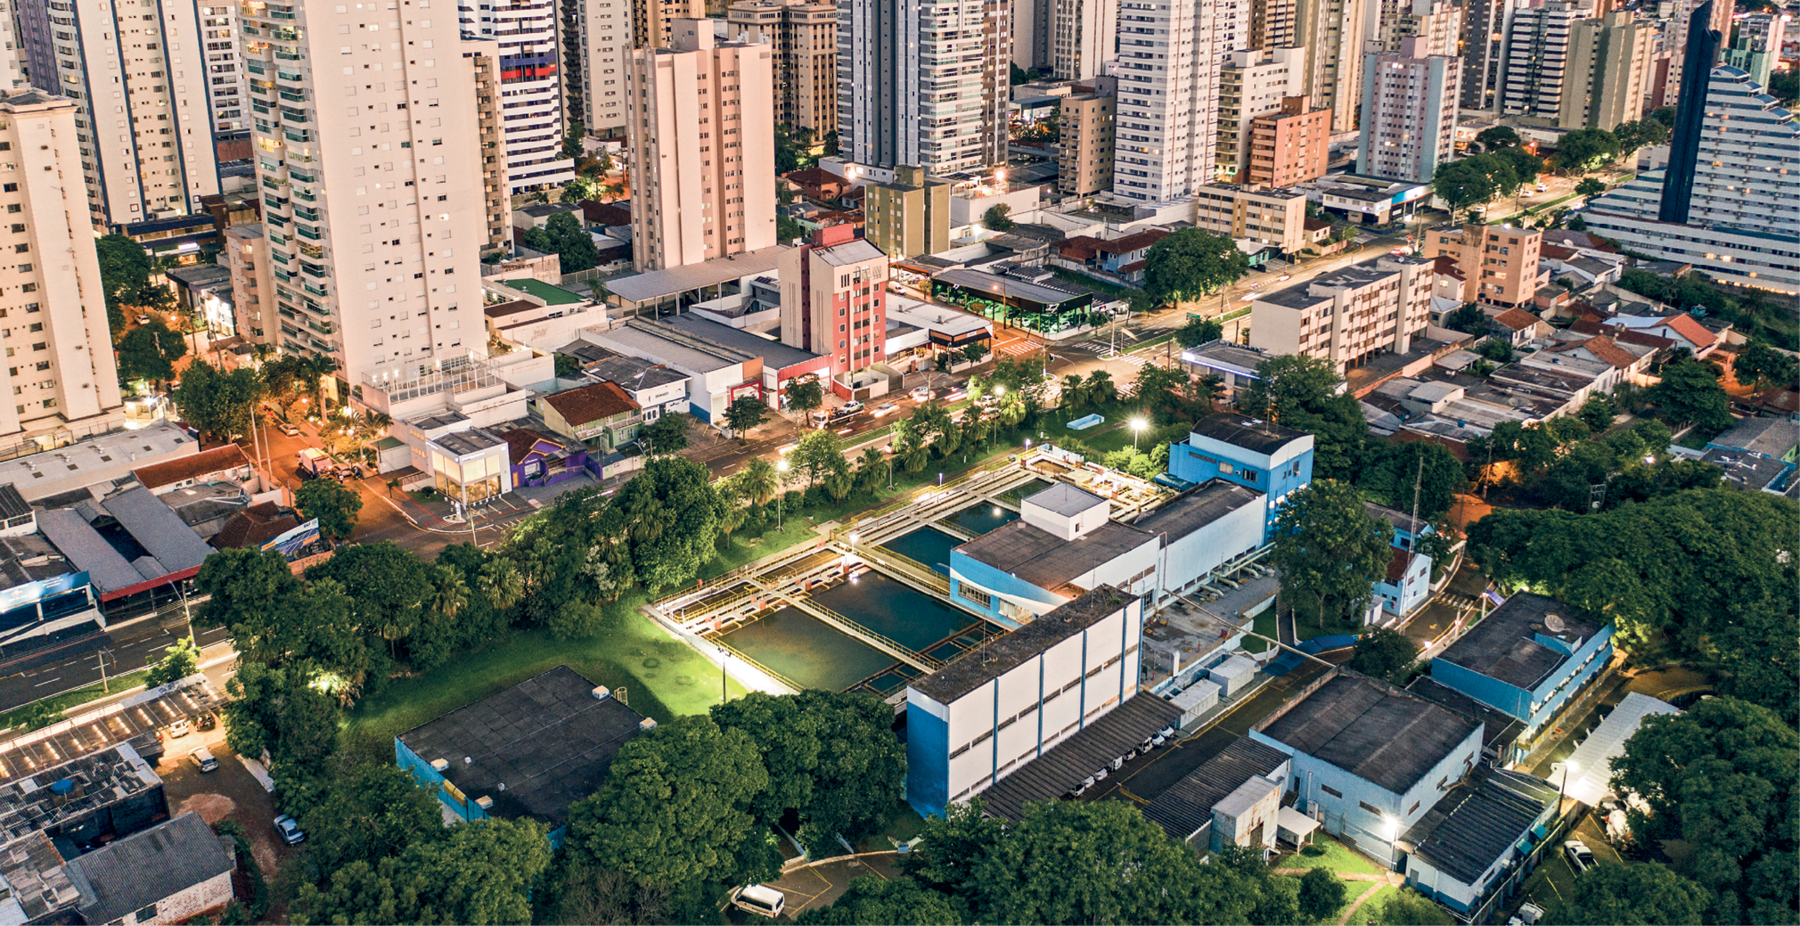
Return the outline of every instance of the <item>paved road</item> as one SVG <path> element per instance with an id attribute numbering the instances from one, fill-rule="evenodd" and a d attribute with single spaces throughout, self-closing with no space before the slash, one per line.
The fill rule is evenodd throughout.
<path id="1" fill-rule="evenodd" d="M 101 681 L 101 662 L 108 677 L 136 671 L 161 658 L 165 650 L 187 634 L 177 608 L 174 621 L 165 621 L 154 618 L 116 628 L 104 633 L 71 641 L 54 652 L 49 661 L 16 661 L 10 665 L 0 664 L 0 697 L 0 711 L 12 710 L 38 700 Z M 228 637 L 221 627 L 198 633 L 204 660 L 230 650 L 219 648 Z"/>

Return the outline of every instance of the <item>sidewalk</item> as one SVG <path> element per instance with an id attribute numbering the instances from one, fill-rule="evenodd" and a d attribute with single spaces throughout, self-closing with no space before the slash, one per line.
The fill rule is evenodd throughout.
<path id="1" fill-rule="evenodd" d="M 374 494 L 383 499 L 417 529 L 445 535 L 472 533 L 506 526 L 532 514 L 569 492 L 594 487 L 615 488 L 627 479 L 614 478 L 602 483 L 595 482 L 590 475 L 584 474 L 577 478 L 545 486 L 523 486 L 474 508 L 473 515 L 474 524 L 455 518 L 456 504 L 440 495 L 422 502 L 403 492 L 391 492 L 377 479 L 365 479 L 364 484 Z"/>

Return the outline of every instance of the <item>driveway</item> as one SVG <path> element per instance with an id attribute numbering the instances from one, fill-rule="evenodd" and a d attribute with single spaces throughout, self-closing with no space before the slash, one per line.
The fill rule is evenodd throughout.
<path id="1" fill-rule="evenodd" d="M 252 844 L 254 855 L 265 878 L 272 882 L 280 865 L 293 856 L 295 851 L 276 837 L 272 822 L 277 813 L 272 797 L 248 771 L 236 755 L 224 742 L 224 728 L 220 727 L 210 731 L 200 731 L 165 743 L 166 753 L 156 771 L 163 781 L 172 816 L 191 811 L 198 812 L 209 825 L 228 818 L 237 821 Z M 202 774 L 188 756 L 189 751 L 204 744 L 218 760 L 218 770 Z"/>

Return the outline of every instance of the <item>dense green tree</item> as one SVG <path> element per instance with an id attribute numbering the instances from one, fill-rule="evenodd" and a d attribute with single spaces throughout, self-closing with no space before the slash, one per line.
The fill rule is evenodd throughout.
<path id="1" fill-rule="evenodd" d="M 805 474 L 809 485 L 816 483 L 840 466 L 844 461 L 839 439 L 834 431 L 820 429 L 805 433 L 795 447 L 788 455 L 788 461 L 795 470 Z"/>
<path id="2" fill-rule="evenodd" d="M 639 439 L 647 444 L 651 452 L 659 455 L 678 453 L 688 446 L 688 427 L 693 418 L 685 413 L 665 413 L 655 421 L 645 425 L 639 431 Z"/>
<path id="3" fill-rule="evenodd" d="M 555 213 L 542 227 L 528 230 L 522 235 L 525 246 L 539 251 L 558 254 L 560 261 L 562 273 L 575 273 L 591 269 L 598 264 L 598 251 L 591 235 L 582 224 L 576 213 Z"/>
<path id="4" fill-rule="evenodd" d="M 964 922 L 954 905 L 942 894 L 924 887 L 907 877 L 893 879 L 864 875 L 853 879 L 844 893 L 829 906 L 811 908 L 801 913 L 795 921 L 803 926 L 888 926 L 892 924 L 916 924 L 920 926 L 959 926 Z"/>
<path id="5" fill-rule="evenodd" d="M 432 568 L 407 550 L 387 541 L 345 547 L 330 558 L 309 568 L 305 577 L 311 585 L 325 579 L 339 582 L 352 603 L 353 619 L 363 632 L 386 641 L 391 652 L 418 628 L 423 614 L 435 600 Z"/>
<path id="6" fill-rule="evenodd" d="M 1648 390 L 1647 397 L 1653 402 L 1664 419 L 1676 424 L 1691 424 L 1707 433 L 1716 433 L 1730 426 L 1732 419 L 1729 408 L 1730 398 L 1719 381 L 1715 368 L 1710 365 L 1689 359 L 1670 363 L 1664 366 L 1661 381 Z"/>
<path id="7" fill-rule="evenodd" d="M 1248 259 L 1229 236 L 1218 235 L 1196 228 L 1188 228 L 1164 237 L 1151 245 L 1146 254 L 1145 291 L 1158 301 L 1189 301 L 1199 299 L 1235 282 L 1249 272 Z"/>
<path id="8" fill-rule="evenodd" d="M 1199 392 L 1197 380 L 1181 367 L 1160 367 L 1152 364 L 1140 367 L 1134 382 L 1134 397 L 1139 405 L 1147 411 L 1158 425 L 1171 425 L 1184 422 L 1191 422 L 1211 412 L 1210 404 Z"/>
<path id="9" fill-rule="evenodd" d="M 786 215 L 777 215 L 777 241 L 783 243 L 787 243 L 807 237 L 809 231 L 802 223 Z"/>
<path id="10" fill-rule="evenodd" d="M 1361 462 L 1368 428 L 1357 399 L 1343 390 L 1342 382 L 1329 360 L 1295 355 L 1283 355 L 1263 360 L 1257 367 L 1257 378 L 1239 392 L 1237 407 L 1249 415 L 1313 434 L 1315 438 L 1314 478 L 1353 479 Z"/>
<path id="11" fill-rule="evenodd" d="M 599 199 L 603 184 L 600 178 L 591 175 L 577 174 L 561 190 L 560 203 L 580 203 Z"/>
<path id="12" fill-rule="evenodd" d="M 515 564 L 509 559 L 488 552 L 467 542 L 446 548 L 431 571 L 432 603 L 421 611 L 419 625 L 407 638 L 408 659 L 415 670 L 426 671 L 443 664 L 456 652 L 499 639 L 509 630 L 509 613 L 522 594 L 522 580 Z"/>
<path id="13" fill-rule="evenodd" d="M 1521 138 L 1514 129 L 1508 126 L 1498 125 L 1484 130 L 1476 136 L 1475 141 L 1481 151 L 1492 152 L 1507 148 L 1517 148 L 1523 143 Z"/>
<path id="14" fill-rule="evenodd" d="M 1536 182 L 1544 166 L 1543 160 L 1531 153 L 1519 147 L 1509 147 L 1494 152 L 1492 156 L 1510 168 L 1518 185 L 1524 185 Z"/>
<path id="15" fill-rule="evenodd" d="M 1445 202 L 1453 216 L 1464 209 L 1487 202 L 1501 195 L 1509 195 L 1520 182 L 1509 161 L 1491 154 L 1476 154 L 1466 158 L 1440 163 L 1434 173 L 1431 183 L 1434 194 Z"/>
<path id="16" fill-rule="evenodd" d="M 821 406 L 824 400 L 824 389 L 816 378 L 794 378 L 789 380 L 782 392 L 789 408 L 802 413 L 809 412 Z"/>
<path id="17" fill-rule="evenodd" d="M 773 463 L 764 457 L 755 457 L 748 461 L 739 476 L 745 496 L 758 505 L 766 505 L 775 499 L 782 489 L 782 481 L 781 474 Z"/>
<path id="18" fill-rule="evenodd" d="M 1000 232 L 1010 231 L 1016 223 L 1010 218 L 1011 207 L 1003 202 L 990 207 L 983 215 L 983 224 L 987 229 Z"/>
<path id="19" fill-rule="evenodd" d="M 1440 926 L 1445 923 L 1453 922 L 1443 910 L 1421 895 L 1403 887 L 1399 892 L 1388 897 L 1386 901 L 1371 905 L 1370 922 L 1379 926 Z"/>
<path id="20" fill-rule="evenodd" d="M 1670 135 L 1670 127 L 1653 118 L 1639 121 L 1623 123 L 1612 129 L 1615 138 L 1619 145 L 1621 155 L 1631 155 L 1643 147 L 1660 145 L 1666 143 Z"/>
<path id="21" fill-rule="evenodd" d="M 1310 921 L 1324 922 L 1342 906 L 1348 892 L 1345 884 L 1330 868 L 1313 868 L 1301 877 L 1297 899 L 1299 913 Z"/>
<path id="22" fill-rule="evenodd" d="M 624 535 L 629 538 L 631 565 L 638 580 L 651 591 L 678 586 L 692 579 L 714 553 L 725 506 L 704 465 L 676 457 L 657 457 L 650 460 L 642 471 L 619 490 L 613 506 L 623 515 Z"/>
<path id="23" fill-rule="evenodd" d="M 228 372 L 221 371 L 203 360 L 196 360 L 184 370 L 181 385 L 172 392 L 171 396 L 186 422 L 203 433 L 221 440 L 250 435 L 253 411 L 263 392 L 264 385 L 258 370 L 246 367 Z"/>
<path id="24" fill-rule="evenodd" d="M 1590 128 L 1575 130 L 1564 135 L 1558 140 L 1555 151 L 1557 166 L 1564 171 L 1584 173 L 1594 170 L 1619 155 L 1620 149 L 1618 140 L 1611 132 L 1604 129 Z"/>
<path id="25" fill-rule="evenodd" d="M 319 870 L 330 872 L 357 861 L 371 862 L 400 855 L 412 843 L 434 837 L 444 831 L 438 799 L 408 771 L 392 764 L 372 762 L 359 765 L 347 773 L 322 776 L 319 788 L 300 801 L 291 795 L 284 799 L 283 809 L 297 817 L 307 834 L 308 861 Z"/>
<path id="26" fill-rule="evenodd" d="M 753 396 L 742 396 L 732 402 L 726 409 L 725 420 L 728 427 L 740 435 L 762 424 L 769 416 L 769 408 L 760 398 Z"/>
<path id="27" fill-rule="evenodd" d="M 1373 596 L 1372 583 L 1384 575 L 1391 556 L 1392 527 L 1386 521 L 1366 513 L 1361 494 L 1352 484 L 1326 479 L 1317 479 L 1292 495 L 1278 512 L 1270 561 L 1281 573 L 1281 589 L 1291 603 L 1298 597 L 1316 605 L 1321 628 L 1327 616 L 1344 619 L 1360 615 Z"/>
<path id="28" fill-rule="evenodd" d="M 1575 194 L 1590 200 L 1595 196 L 1606 192 L 1608 186 L 1602 181 L 1593 177 L 1585 177 L 1576 184 L 1574 190 Z"/>
<path id="29" fill-rule="evenodd" d="M 530 889 L 551 863 L 551 850 L 542 825 L 534 821 L 491 820 L 452 828 L 442 838 L 412 843 L 401 856 L 383 858 L 376 862 L 358 861 L 330 872 L 322 888 L 306 883 L 297 890 L 291 912 L 296 923 L 458 923 L 484 926 L 531 923 Z"/>
<path id="30" fill-rule="evenodd" d="M 1617 409 L 1610 396 L 1603 393 L 1595 393 L 1586 400 L 1577 412 L 1577 416 L 1589 429 L 1591 433 L 1600 434 L 1610 428 L 1617 415 Z"/>
<path id="31" fill-rule="evenodd" d="M 1447 448 L 1435 443 L 1420 441 L 1400 443 L 1370 441 L 1362 464 L 1356 474 L 1356 484 L 1372 501 L 1400 511 L 1412 513 L 1416 499 L 1418 517 L 1429 521 L 1441 518 L 1455 503 L 1457 494 L 1466 484 L 1462 464 Z"/>
<path id="32" fill-rule="evenodd" d="M 1800 675 L 1800 656 L 1792 642 L 1800 638 L 1800 617 L 1791 600 L 1760 603 L 1739 611 L 1709 640 L 1720 672 L 1719 691 L 1773 710 L 1790 725 L 1800 723 L 1800 687 L 1794 682 Z"/>
<path id="33" fill-rule="evenodd" d="M 1445 326 L 1456 331 L 1479 336 L 1486 336 L 1489 329 L 1489 317 L 1481 309 L 1478 303 L 1467 303 L 1445 316 Z"/>
<path id="34" fill-rule="evenodd" d="M 1602 865 L 1585 871 L 1576 878 L 1573 893 L 1566 901 L 1555 902 L 1547 912 L 1546 923 L 1580 926 L 1664 926 L 1668 924 L 1701 924 L 1710 899 L 1707 891 L 1698 884 L 1657 863 L 1629 862 L 1621 865 Z"/>
<path id="35" fill-rule="evenodd" d="M 152 318 L 148 323 L 136 326 L 122 336 L 117 343 L 117 363 L 120 379 L 125 382 L 144 380 L 156 386 L 174 377 L 174 363 L 188 354 L 186 339 L 171 331 L 159 318 Z"/>
<path id="36" fill-rule="evenodd" d="M 1404 684 L 1418 657 L 1419 647 L 1405 634 L 1390 628 L 1379 627 L 1361 635 L 1355 645 L 1349 666 L 1367 675 L 1397 684 Z"/>
<path id="37" fill-rule="evenodd" d="M 1738 352 L 1733 363 L 1733 373 L 1739 383 L 1759 388 L 1768 385 L 1781 385 L 1792 389 L 1800 379 L 1800 367 L 1792 356 L 1775 349 L 1759 338 L 1752 338 Z"/>
<path id="38" fill-rule="evenodd" d="M 669 911 L 672 890 L 667 883 L 635 879 L 613 870 L 583 866 L 562 866 L 551 901 L 554 906 L 554 914 L 548 921 L 570 926 L 586 926 L 603 923 L 625 926 L 659 926 L 672 921 Z"/>
<path id="39" fill-rule="evenodd" d="M 1800 70 L 1786 69 L 1771 71 L 1768 92 L 1777 98 L 1783 107 L 1791 109 L 1800 104 Z M 1669 122 L 1672 126 L 1672 113 Z"/>
<path id="40" fill-rule="evenodd" d="M 192 637 L 184 637 L 166 649 L 162 659 L 152 662 L 143 684 L 147 688 L 154 688 L 174 682 L 194 674 L 198 671 L 200 649 Z"/>
<path id="41" fill-rule="evenodd" d="M 125 328 L 127 308 L 148 310 L 155 313 L 166 312 L 174 308 L 175 301 L 169 288 L 152 281 L 155 263 L 143 246 L 128 236 L 114 233 L 96 239 L 95 248 L 101 275 L 102 292 L 110 328 L 115 336 Z"/>
<path id="42" fill-rule="evenodd" d="M 318 772 L 333 753 L 337 740 L 340 709 L 335 699 L 313 684 L 313 674 L 303 666 L 270 668 L 252 660 L 241 660 L 237 671 L 225 686 L 230 699 L 222 707 L 227 733 L 227 744 L 240 756 L 259 757 L 266 748 L 282 772 L 306 775 Z"/>
<path id="43" fill-rule="evenodd" d="M 1223 333 L 1223 326 L 1218 320 L 1191 316 L 1176 333 L 1176 340 L 1184 347 L 1193 347 L 1220 339 Z"/>
<path id="44" fill-rule="evenodd" d="M 674 887 L 673 911 L 675 922 L 697 922 L 698 909 L 715 908 L 717 896 L 730 887 L 767 880 L 778 872 L 780 859 L 767 826 L 758 825 L 752 812 L 755 800 L 770 784 L 758 745 L 742 730 L 720 728 L 710 717 L 690 716 L 676 719 L 630 741 L 620 749 L 599 792 L 572 805 L 564 848 L 572 864 L 609 868 L 635 879 L 666 883 Z"/>
<path id="45" fill-rule="evenodd" d="M 294 492 L 295 507 L 305 519 L 318 518 L 321 536 L 330 542 L 348 540 L 354 533 L 358 515 L 364 503 L 359 493 L 332 478 L 322 477 L 306 481 Z"/>
<path id="46" fill-rule="evenodd" d="M 500 552 L 515 566 L 520 592 L 515 620 L 528 625 L 542 625 L 552 619 L 565 601 L 611 601 L 635 581 L 632 546 L 623 509 L 599 490 L 590 488 L 562 494 L 553 505 L 517 525 Z"/>
<path id="47" fill-rule="evenodd" d="M 237 627 L 277 609 L 287 600 L 301 592 L 301 585 L 282 555 L 275 551 L 263 552 L 247 547 L 219 551 L 207 557 L 196 578 L 197 590 L 205 600 L 194 611 L 195 621 L 202 626 Z M 238 645 L 240 650 L 254 641 L 240 639 Z M 233 635 L 238 636 L 240 632 L 233 628 Z"/>

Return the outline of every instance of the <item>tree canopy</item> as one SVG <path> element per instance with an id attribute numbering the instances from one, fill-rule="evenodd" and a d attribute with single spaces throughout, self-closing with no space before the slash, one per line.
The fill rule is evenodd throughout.
<path id="1" fill-rule="evenodd" d="M 1434 173 L 1431 183 L 1433 192 L 1446 203 L 1453 215 L 1468 207 L 1487 202 L 1500 195 L 1508 194 L 1521 183 L 1510 162 L 1491 154 L 1477 154 L 1461 159 L 1440 163 Z"/>
<path id="2" fill-rule="evenodd" d="M 120 380 L 127 382 L 145 380 L 158 385 L 174 376 L 174 364 L 189 352 L 186 339 L 172 331 L 158 318 L 153 317 L 146 323 L 134 327 L 121 337 L 117 345 L 117 363 Z"/>
<path id="3" fill-rule="evenodd" d="M 575 211 L 552 215 L 544 226 L 527 230 L 522 237 L 525 246 L 536 250 L 559 255 L 561 272 L 574 273 L 591 269 L 598 264 L 598 250 L 590 233 L 586 229 Z"/>
<path id="4" fill-rule="evenodd" d="M 354 533 L 363 500 L 358 492 L 329 477 L 318 477 L 304 482 L 294 495 L 296 509 L 307 519 L 318 518 L 321 536 L 328 540 L 337 541 L 348 540 Z"/>
<path id="5" fill-rule="evenodd" d="M 1707 433 L 1716 433 L 1730 426 L 1733 420 L 1730 411 L 1730 398 L 1719 381 L 1717 369 L 1711 365 L 1690 358 L 1671 362 L 1664 366 L 1661 381 L 1647 390 L 1646 397 L 1655 404 L 1662 417 L 1675 424 L 1692 424 Z"/>
<path id="6" fill-rule="evenodd" d="M 376 862 L 359 861 L 325 873 L 321 887 L 306 882 L 297 889 L 291 911 L 295 923 L 461 923 L 479 926 L 532 923 L 531 889 L 550 865 L 552 852 L 542 825 L 534 821 L 490 820 L 441 830 L 442 837 L 412 842 L 400 856 L 383 858 Z"/>
<path id="7" fill-rule="evenodd" d="M 1600 865 L 1581 873 L 1576 879 L 1573 893 L 1568 899 L 1553 903 L 1547 914 L 1547 922 L 1577 926 L 1663 926 L 1667 924 L 1701 924 L 1710 901 L 1708 892 L 1694 881 L 1676 874 L 1664 865 L 1652 862 L 1628 862 L 1620 865 Z"/>
<path id="8" fill-rule="evenodd" d="M 1368 428 L 1357 399 L 1341 389 L 1342 382 L 1330 361 L 1298 355 L 1282 355 L 1268 358 L 1257 365 L 1257 378 L 1241 389 L 1236 405 L 1247 414 L 1315 435 L 1315 478 L 1353 479 L 1362 458 Z"/>
<path id="9" fill-rule="evenodd" d="M 1400 443 L 1369 441 L 1365 449 L 1362 465 L 1357 470 L 1355 483 L 1372 501 L 1400 511 L 1413 512 L 1416 496 L 1418 517 L 1433 522 L 1443 517 L 1455 503 L 1456 495 L 1466 484 L 1463 465 L 1448 449 L 1439 444 L 1422 441 Z"/>
<path id="10" fill-rule="evenodd" d="M 1759 387 L 1775 384 L 1780 384 L 1792 387 L 1800 378 L 1800 367 L 1791 355 L 1776 350 L 1761 338 L 1751 338 L 1738 352 L 1733 363 L 1733 373 L 1739 383 Z"/>
<path id="11" fill-rule="evenodd" d="M 1558 140 L 1555 151 L 1557 165 L 1565 171 L 1584 172 L 1592 171 L 1619 155 L 1620 151 L 1619 140 L 1608 130 L 1596 128 L 1584 128 L 1567 133 Z"/>
<path id="12" fill-rule="evenodd" d="M 259 372 L 253 368 L 245 367 L 227 372 L 219 370 L 204 360 L 195 360 L 184 370 L 181 385 L 173 391 L 171 396 L 186 422 L 201 432 L 222 440 L 250 434 L 255 406 L 264 394 L 265 385 Z"/>
<path id="13" fill-rule="evenodd" d="M 1248 259 L 1229 236 L 1216 235 L 1197 228 L 1188 228 L 1167 236 L 1153 243 L 1146 254 L 1145 291 L 1158 301 L 1189 301 L 1199 299 L 1235 282 L 1249 272 Z"/>
<path id="14" fill-rule="evenodd" d="M 1349 666 L 1364 674 L 1400 685 L 1405 683 L 1418 657 L 1419 647 L 1405 634 L 1387 627 L 1378 627 L 1361 635 L 1355 645 Z"/>
<path id="15" fill-rule="evenodd" d="M 1326 617 L 1351 618 L 1365 610 L 1373 595 L 1372 583 L 1383 576 L 1391 556 L 1393 528 L 1388 522 L 1367 513 L 1361 493 L 1350 483 L 1317 478 L 1306 487 L 1292 494 L 1277 514 L 1270 560 L 1281 572 L 1281 588 L 1291 601 L 1297 596 L 1317 605 L 1321 627 Z"/>
<path id="16" fill-rule="evenodd" d="M 733 401 L 726 409 L 725 420 L 730 429 L 741 434 L 754 428 L 766 421 L 769 415 L 769 408 L 760 398 L 753 396 L 741 396 Z"/>

